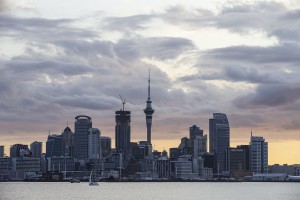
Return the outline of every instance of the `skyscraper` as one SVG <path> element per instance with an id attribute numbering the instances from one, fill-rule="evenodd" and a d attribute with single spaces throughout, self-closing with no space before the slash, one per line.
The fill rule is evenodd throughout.
<path id="1" fill-rule="evenodd" d="M 101 150 L 100 144 L 101 146 L 100 137 L 100 130 L 97 128 L 91 128 L 87 131 L 89 131 L 88 140 L 88 153 L 89 159 L 99 159 L 100 157 L 100 148 Z"/>
<path id="2" fill-rule="evenodd" d="M 150 95 L 150 69 L 149 71 L 148 88 L 148 98 L 146 102 L 147 104 L 146 109 L 145 107 L 144 112 L 146 116 L 147 135 L 147 141 L 149 145 L 153 144 L 151 142 L 151 132 L 152 120 L 152 116 L 154 112 L 154 109 L 152 109 L 152 105 L 151 105 L 152 103 Z"/>
<path id="3" fill-rule="evenodd" d="M 228 120 L 226 114 L 218 113 L 214 113 L 213 115 L 213 119 L 209 119 L 209 136 L 210 152 L 215 154 L 216 158 L 215 161 L 214 172 L 220 172 L 220 173 L 225 170 L 225 152 L 228 147 L 230 147 L 230 129 Z"/>
<path id="4" fill-rule="evenodd" d="M 60 135 L 62 135 L 63 147 L 63 155 L 66 156 L 73 157 L 74 155 L 74 134 L 68 126 L 64 129 L 64 130 L 62 134 Z"/>
<path id="5" fill-rule="evenodd" d="M 128 153 L 130 150 L 130 129 L 131 115 L 130 117 L 131 112 L 129 111 L 125 111 L 124 108 L 124 102 L 123 104 L 123 109 L 115 112 L 115 119 L 116 123 L 115 130 L 115 142 L 116 150 L 119 152 L 124 152 Z"/>
<path id="6" fill-rule="evenodd" d="M 30 150 L 32 154 L 32 157 L 35 158 L 41 158 L 42 152 L 42 142 L 38 142 L 36 141 L 30 144 Z"/>
<path id="7" fill-rule="evenodd" d="M 61 135 L 53 134 L 51 135 L 49 135 L 46 144 L 46 157 L 61 156 L 63 156 L 63 152 L 62 137 Z"/>
<path id="8" fill-rule="evenodd" d="M 200 129 L 200 127 L 198 127 L 195 125 L 194 125 L 190 127 L 189 130 L 190 139 L 191 141 L 197 137 L 195 136 L 203 136 L 203 130 Z"/>
<path id="9" fill-rule="evenodd" d="M 191 147 L 191 152 L 194 157 L 198 157 L 196 156 L 200 154 L 198 154 L 195 156 L 195 151 L 202 152 L 206 152 L 207 149 L 206 145 L 207 141 L 207 135 L 203 136 L 203 130 L 201 130 L 199 126 L 194 125 L 189 128 L 190 145 Z M 196 147 L 195 148 L 195 143 L 198 146 Z M 196 140 L 197 137 L 197 142 Z"/>
<path id="10" fill-rule="evenodd" d="M 74 143 L 74 157 L 80 160 L 84 160 L 87 161 L 88 159 L 88 131 L 91 127 L 92 129 L 92 121 L 91 117 L 83 115 L 80 115 L 75 117 L 75 124 Z"/>
<path id="11" fill-rule="evenodd" d="M 250 152 L 250 164 L 251 172 L 256 173 L 267 173 L 268 171 L 268 144 L 263 137 L 254 136 L 253 137 L 251 133 Z"/>

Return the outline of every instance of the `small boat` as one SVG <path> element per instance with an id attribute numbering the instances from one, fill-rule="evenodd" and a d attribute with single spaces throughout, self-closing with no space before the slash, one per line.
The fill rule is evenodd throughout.
<path id="1" fill-rule="evenodd" d="M 89 186 L 99 186 L 98 182 L 95 182 L 92 178 L 92 171 L 90 174 L 89 182 Z"/>

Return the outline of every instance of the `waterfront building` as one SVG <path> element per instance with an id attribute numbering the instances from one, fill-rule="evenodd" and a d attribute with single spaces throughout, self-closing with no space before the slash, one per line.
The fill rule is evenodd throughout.
<path id="1" fill-rule="evenodd" d="M 100 144 L 101 146 L 100 138 L 100 134 L 101 134 L 99 129 L 97 128 L 91 128 L 87 131 L 89 132 L 88 139 L 88 156 L 90 160 L 93 159 L 99 159 L 100 157 L 100 151 L 101 149 Z"/>
<path id="2" fill-rule="evenodd" d="M 117 152 L 123 152 L 127 154 L 129 153 L 130 149 L 130 134 L 131 136 L 130 125 L 131 118 L 130 116 L 131 112 L 129 111 L 125 111 L 123 105 L 123 110 L 117 111 L 115 113 L 115 119 L 116 123 L 115 130 L 115 145 Z"/>
<path id="3" fill-rule="evenodd" d="M 152 109 L 152 103 L 150 95 L 150 69 L 149 71 L 148 88 L 148 98 L 146 102 L 147 104 L 146 109 L 145 107 L 144 112 L 146 116 L 147 135 L 147 141 L 149 145 L 152 145 L 151 140 L 151 134 L 152 120 L 152 116 L 154 112 L 154 109 Z"/>
<path id="4" fill-rule="evenodd" d="M 4 157 L 4 146 L 0 146 L 0 158 Z"/>
<path id="5" fill-rule="evenodd" d="M 11 178 L 10 173 L 12 170 L 12 158 L 8 157 L 0 157 L 0 181 L 3 180 L 10 180 Z"/>
<path id="6" fill-rule="evenodd" d="M 209 136 L 210 152 L 215 154 L 216 158 L 215 160 L 214 173 L 221 173 L 226 169 L 225 164 L 225 152 L 228 147 L 230 147 L 230 129 L 228 120 L 226 114 L 220 113 L 214 113 L 212 119 L 209 119 Z"/>
<path id="7" fill-rule="evenodd" d="M 100 144 L 101 152 L 102 157 L 104 157 L 108 156 L 111 152 L 111 138 L 109 137 L 104 136 L 100 136 L 101 146 Z"/>
<path id="8" fill-rule="evenodd" d="M 57 171 L 61 172 L 68 171 L 74 171 L 75 169 L 75 158 L 71 157 L 59 157 L 53 156 L 55 157 L 51 157 L 47 158 L 47 171 Z"/>
<path id="9" fill-rule="evenodd" d="M 42 142 L 38 142 L 36 141 L 30 144 L 30 150 L 33 158 L 41 158 L 42 152 Z"/>
<path id="10" fill-rule="evenodd" d="M 32 156 L 30 155 L 30 151 L 28 147 L 28 145 L 20 144 L 13 144 L 15 145 L 11 145 L 10 150 L 10 157 L 13 158 L 28 157 Z"/>
<path id="11" fill-rule="evenodd" d="M 160 179 L 169 179 L 170 177 L 171 169 L 170 160 L 166 157 L 161 157 L 154 161 L 154 177 Z"/>
<path id="12" fill-rule="evenodd" d="M 262 173 L 268 173 L 268 144 L 263 137 L 256 136 L 252 136 L 252 134 L 251 133 L 250 152 L 250 162 L 251 172 L 255 173 L 253 174 Z"/>
<path id="13" fill-rule="evenodd" d="M 237 171 L 241 172 L 246 171 L 246 161 L 247 155 L 246 157 L 246 152 L 244 149 L 240 148 L 230 148 L 230 147 L 226 149 L 226 166 L 225 164 L 226 169 L 224 169 L 228 172 L 233 172 Z"/>
<path id="14" fill-rule="evenodd" d="M 64 129 L 64 130 L 62 134 L 60 135 L 62 135 L 63 151 L 63 155 L 66 156 L 73 157 L 74 155 L 74 134 L 68 126 Z"/>
<path id="15" fill-rule="evenodd" d="M 91 117 L 83 115 L 80 115 L 75 117 L 75 124 L 74 143 L 74 157 L 80 160 L 88 161 L 88 131 L 91 127 L 92 129 L 92 121 Z"/>
<path id="16" fill-rule="evenodd" d="M 17 158 L 12 158 L 12 174 L 11 178 L 15 180 L 24 180 L 26 177 L 26 175 L 34 174 L 38 174 L 40 171 L 40 158 L 36 158 L 16 157 Z"/>
<path id="17" fill-rule="evenodd" d="M 184 179 L 185 180 L 193 178 L 192 166 L 192 162 L 190 161 L 190 157 L 185 155 L 184 156 L 180 156 L 177 161 L 171 161 L 172 164 L 173 162 L 173 168 L 171 163 L 171 168 L 173 175 L 174 178 Z"/>
<path id="18" fill-rule="evenodd" d="M 300 164 L 290 165 L 284 164 L 282 165 L 276 164 L 269 166 L 269 173 L 277 173 L 284 174 L 292 176 L 298 176 L 300 175 L 299 171 L 300 173 Z"/>
<path id="19" fill-rule="evenodd" d="M 246 171 L 250 171 L 250 146 L 248 145 L 238 145 L 237 148 L 239 149 L 243 149 L 245 153 L 246 166 L 245 170 L 246 168 Z"/>
<path id="20" fill-rule="evenodd" d="M 59 156 L 63 156 L 63 152 L 62 137 L 61 135 L 53 134 L 52 135 L 48 135 L 48 138 L 46 144 L 46 157 Z"/>

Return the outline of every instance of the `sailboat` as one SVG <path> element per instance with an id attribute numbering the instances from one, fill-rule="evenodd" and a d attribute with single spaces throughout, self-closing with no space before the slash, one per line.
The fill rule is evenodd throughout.
<path id="1" fill-rule="evenodd" d="M 89 181 L 89 186 L 99 186 L 99 184 L 93 180 L 92 179 L 92 172 L 91 170 Z"/>

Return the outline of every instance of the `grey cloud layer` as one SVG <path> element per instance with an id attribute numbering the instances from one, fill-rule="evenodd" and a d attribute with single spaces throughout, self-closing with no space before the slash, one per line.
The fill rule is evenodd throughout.
<path id="1" fill-rule="evenodd" d="M 161 133 L 156 138 L 172 137 L 172 134 L 187 134 L 187 127 L 195 123 L 207 130 L 208 120 L 212 112 L 226 112 L 232 122 L 232 128 L 251 127 L 255 126 L 265 128 L 266 124 L 276 123 L 276 128 L 288 127 L 291 131 L 299 128 L 296 123 L 282 124 L 272 119 L 271 114 L 283 114 L 289 105 L 290 108 L 287 115 L 294 119 L 297 115 L 293 108 L 300 107 L 299 68 L 300 61 L 299 28 L 299 11 L 289 9 L 280 4 L 271 2 L 248 5 L 242 5 L 224 8 L 217 14 L 207 10 L 199 9 L 189 12 L 180 6 L 170 7 L 165 12 L 123 17 L 111 17 L 103 18 L 98 31 L 72 26 L 78 21 L 74 19 L 61 19 L 55 20 L 35 18 L 23 19 L 2 14 L 0 18 L 1 37 L 8 37 L 25 43 L 24 55 L 17 55 L 9 59 L 1 58 L 0 65 L 0 110 L 2 133 L 8 133 L 11 129 L 9 121 L 19 122 L 22 126 L 14 128 L 19 131 L 44 131 L 52 127 L 46 123 L 51 122 L 54 129 L 62 129 L 58 125 L 60 121 L 73 119 L 76 114 L 92 115 L 97 124 L 112 136 L 114 123 L 113 116 L 114 111 L 120 109 L 121 105 L 118 95 L 122 94 L 127 101 L 126 107 L 133 111 L 133 130 L 144 133 L 145 126 L 143 110 L 147 94 L 147 72 L 151 67 L 152 85 L 152 97 L 155 110 L 156 130 Z M 214 27 L 218 29 L 225 29 L 240 34 L 253 30 L 261 30 L 278 39 L 278 45 L 265 47 L 253 46 L 234 46 L 204 51 L 199 51 L 192 38 L 176 37 L 148 37 L 137 31 L 149 29 L 147 25 L 153 18 L 186 29 L 199 29 L 205 27 Z M 192 50 L 197 52 L 198 62 L 192 68 L 196 73 L 173 80 L 160 67 L 144 62 L 144 58 L 166 63 Z M 103 39 L 102 34 L 106 31 L 121 32 L 121 39 L 114 41 Z M 235 88 L 229 84 L 249 84 L 253 86 L 245 88 L 239 87 Z M 24 121 L 35 125 L 38 129 L 24 126 Z M 299 137 L 291 135 L 291 139 Z M 259 108 L 264 110 L 258 113 Z"/>

